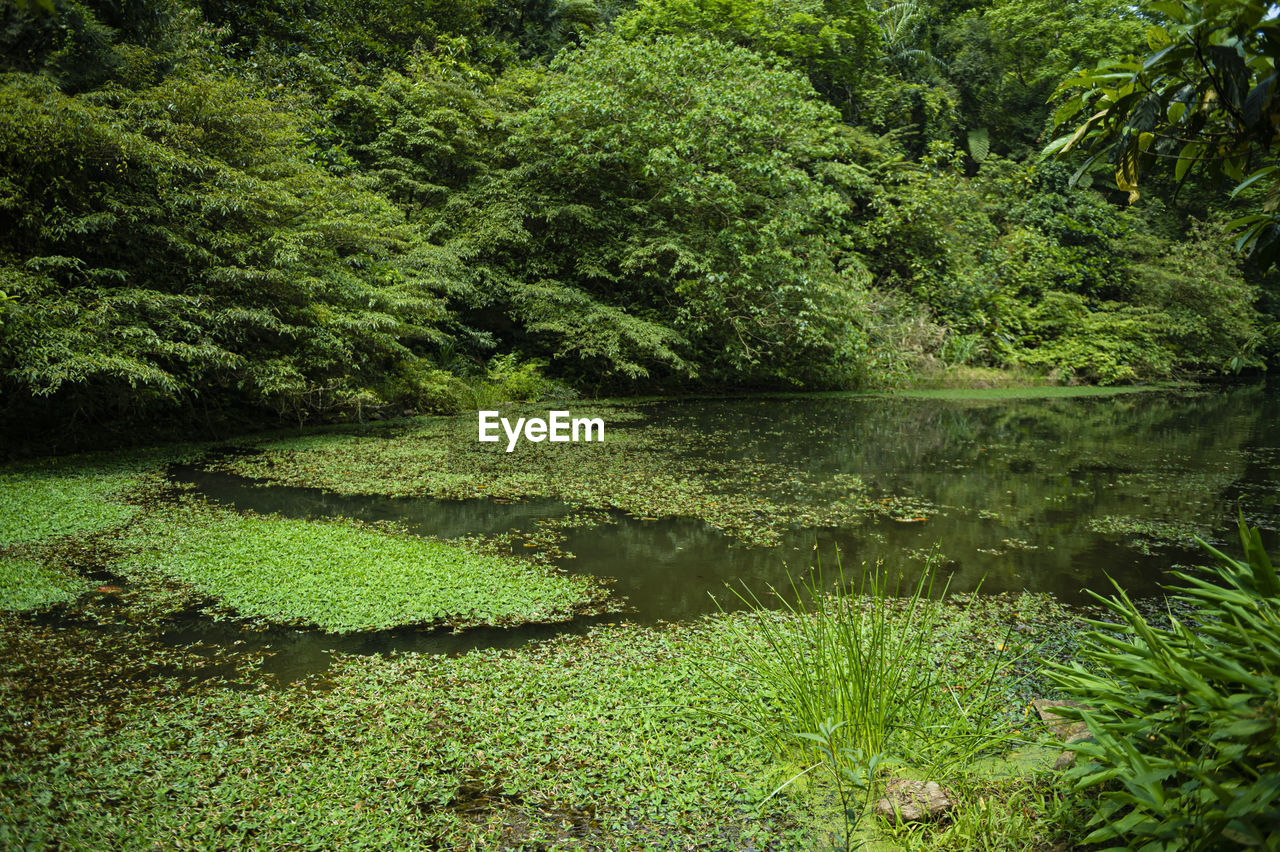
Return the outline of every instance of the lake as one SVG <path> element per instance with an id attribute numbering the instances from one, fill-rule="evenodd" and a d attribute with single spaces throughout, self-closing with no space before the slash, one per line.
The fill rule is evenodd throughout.
<path id="1" fill-rule="evenodd" d="M 618 428 L 700 437 L 669 447 L 677 468 L 755 471 L 732 483 L 736 497 L 771 505 L 826 506 L 847 499 L 851 507 L 839 524 L 786 525 L 769 545 L 756 546 L 702 518 L 641 516 L 614 509 L 574 526 L 568 501 L 542 498 L 513 501 L 343 496 L 316 489 L 267 484 L 200 465 L 172 468 L 173 479 L 192 484 L 212 501 L 240 509 L 309 518 L 342 516 L 403 524 L 416 533 L 444 538 L 498 536 L 516 554 L 536 553 L 543 525 L 562 521 L 552 561 L 565 570 L 609 578 L 626 605 L 625 617 L 645 622 L 688 619 L 741 604 L 739 593 L 769 603 L 785 597 L 792 578 L 810 578 L 819 565 L 828 584 L 842 565 L 848 584 L 856 584 L 863 567 L 883 563 L 893 577 L 910 585 L 931 558 L 950 591 L 1049 592 L 1069 602 L 1087 601 L 1086 590 L 1108 592 L 1112 577 L 1134 595 L 1156 594 L 1168 568 L 1204 563 L 1196 535 L 1223 545 L 1233 542 L 1237 505 L 1274 547 L 1280 527 L 1280 393 L 1261 385 L 1069 397 L 818 397 L 647 402 L 634 407 L 639 415 Z M 261 639 L 294 647 L 296 663 L 336 650 L 370 652 L 510 646 L 596 623 L 593 617 L 574 624 L 441 635 L 408 629 L 347 638 L 279 628 Z M 228 629 L 225 624 L 201 623 L 174 632 L 183 641 Z M 373 440 L 397 440 L 393 430 Z"/>

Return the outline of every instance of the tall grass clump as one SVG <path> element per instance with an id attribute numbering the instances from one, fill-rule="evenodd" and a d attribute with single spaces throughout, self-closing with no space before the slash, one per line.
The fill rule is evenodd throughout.
<path id="1" fill-rule="evenodd" d="M 713 677 L 746 725 L 768 741 L 781 759 L 804 757 L 815 732 L 828 742 L 822 756 L 856 755 L 905 761 L 933 773 L 941 773 L 978 752 L 997 745 L 1005 734 L 994 710 L 993 684 L 1010 661 L 1000 652 L 985 660 L 957 653 L 958 631 L 948 629 L 948 619 L 967 616 L 960 608 L 944 607 L 945 586 L 935 600 L 936 564 L 932 558 L 920 578 L 902 594 L 890 585 L 884 565 L 864 570 L 854 586 L 838 563 L 834 579 L 835 593 L 829 592 L 821 567 L 803 583 L 795 582 L 781 612 L 770 611 L 751 593 L 740 595 L 756 616 L 736 623 L 734 648 L 739 657 L 728 673 Z M 958 676 L 971 680 L 975 688 L 958 691 L 949 683 Z M 953 671 L 956 659 L 964 660 L 965 672 Z"/>

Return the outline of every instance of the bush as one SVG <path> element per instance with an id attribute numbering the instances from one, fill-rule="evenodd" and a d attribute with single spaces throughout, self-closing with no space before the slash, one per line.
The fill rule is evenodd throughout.
<path id="1" fill-rule="evenodd" d="M 1103 786 L 1087 843 L 1117 842 L 1152 850 L 1201 849 L 1242 846 L 1280 849 L 1280 640 L 1280 579 L 1262 546 L 1259 532 L 1240 520 L 1240 536 L 1246 560 L 1239 561 L 1205 545 L 1218 561 L 1207 580 L 1176 572 L 1175 599 L 1192 607 L 1188 621 L 1171 616 L 1168 628 L 1151 625 L 1122 591 L 1113 599 L 1098 598 L 1118 622 L 1096 621 L 1082 643 L 1082 664 L 1052 666 L 1051 675 L 1075 699 L 1088 707 L 1070 713 L 1086 723 L 1093 739 L 1068 746 L 1080 759 L 1070 774 L 1079 789 Z"/>

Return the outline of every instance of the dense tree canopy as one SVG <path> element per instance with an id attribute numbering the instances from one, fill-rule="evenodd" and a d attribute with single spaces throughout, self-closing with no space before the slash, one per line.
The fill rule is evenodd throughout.
<path id="1" fill-rule="evenodd" d="M 843 222 L 850 208 L 850 194 L 869 178 L 857 159 L 857 134 L 841 124 L 837 112 L 817 99 L 806 80 L 743 49 L 694 37 L 660 37 L 652 41 L 596 40 L 580 53 L 562 58 L 530 107 L 512 118 L 504 168 L 459 201 L 459 251 L 483 268 L 484 284 L 529 348 L 565 359 L 566 369 L 581 375 L 644 377 L 663 370 L 720 381 L 854 382 L 863 357 L 861 264 L 846 251 Z"/>
<path id="2" fill-rule="evenodd" d="M 536 394 L 553 380 L 585 390 L 643 391 L 703 388 L 888 386 L 943 371 L 1020 368 L 1072 381 L 1128 381 L 1263 366 L 1272 353 L 1276 274 L 1237 255 L 1223 233 L 1227 220 L 1252 213 L 1250 245 L 1273 245 L 1269 125 L 1274 77 L 1273 23 L 1240 2 L 1141 7 L 1101 0 L 1056 3 L 853 0 L 640 0 L 636 2 L 461 0 L 277 0 L 250 4 L 163 0 L 6 3 L 0 18 L 0 422 L 8 436 L 56 435 L 70 421 L 126 431 L 132 424 L 347 416 L 468 406 L 490 393 Z M 1084 118 L 1057 147 L 1094 156 L 1091 166 L 1039 160 L 1051 126 Z M 1262 165 L 1257 181 L 1229 199 L 1220 174 L 1238 182 Z M 1090 177 L 1109 158 L 1122 192 Z"/>

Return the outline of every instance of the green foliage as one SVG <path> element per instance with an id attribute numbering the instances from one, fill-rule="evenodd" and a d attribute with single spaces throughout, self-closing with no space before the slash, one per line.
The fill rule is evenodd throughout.
<path id="1" fill-rule="evenodd" d="M 547 363 L 538 361 L 521 361 L 516 353 L 510 353 L 493 358 L 487 368 L 487 379 L 501 389 L 504 399 L 519 402 L 534 402 L 552 390 L 556 386 L 542 375 Z"/>
<path id="2" fill-rule="evenodd" d="M 999 157 L 987 157 L 975 177 L 962 177 L 960 154 L 935 144 L 931 167 L 910 173 L 876 198 L 876 216 L 867 223 L 862 239 L 879 287 L 899 292 L 915 304 L 923 304 L 945 333 L 921 342 L 921 351 L 948 364 L 957 363 L 957 341 L 966 341 L 967 362 L 1025 366 L 1063 378 L 1110 384 L 1161 379 L 1182 371 L 1205 372 L 1260 365 L 1266 323 L 1255 307 L 1259 292 L 1245 280 L 1238 258 L 1207 225 L 1192 222 L 1185 237 L 1166 238 L 1132 213 L 1106 203 L 1097 193 L 1070 185 L 1067 169 L 1060 164 L 1021 165 Z"/>
<path id="3" fill-rule="evenodd" d="M 486 100 L 479 88 L 489 80 L 464 69 L 450 69 L 437 62 L 416 62 L 407 75 L 394 72 L 385 73 L 376 88 L 362 87 L 340 90 L 330 99 L 329 117 L 343 137 L 344 147 L 362 172 L 376 179 L 383 193 L 413 214 L 423 208 L 442 205 L 449 194 L 462 188 L 486 165 L 488 148 L 495 143 L 492 132 L 497 122 L 494 105 Z"/>
<path id="4" fill-rule="evenodd" d="M 697 374 L 703 381 L 856 384 L 866 353 L 859 317 L 864 283 L 856 260 L 843 252 L 840 232 L 849 192 L 869 178 L 858 162 L 864 138 L 842 127 L 834 110 L 816 101 L 804 79 L 769 65 L 745 50 L 702 40 L 666 38 L 636 43 L 609 37 L 565 57 L 529 108 L 513 123 L 507 166 L 456 208 L 459 252 L 481 268 L 477 291 L 490 292 L 507 317 L 473 314 L 478 324 L 524 328 L 523 335 L 507 335 L 526 352 L 553 355 L 568 375 L 638 378 Z"/>
<path id="5" fill-rule="evenodd" d="M 1028 766 L 1010 776 L 991 777 L 981 772 L 965 777 L 948 779 L 947 788 L 955 806 L 948 819 L 927 823 L 907 823 L 893 828 L 886 834 L 901 848 L 910 852 L 1018 852 L 1035 849 L 1072 849 L 1085 833 L 1083 826 L 1088 817 L 1088 801 L 1061 789 L 1057 778 L 1034 770 L 1040 767 Z"/>
<path id="6" fill-rule="evenodd" d="M 893 75 L 879 73 L 870 76 L 859 102 L 857 120 L 870 130 L 900 143 L 903 150 L 914 159 L 921 158 L 933 142 L 950 142 L 956 138 L 962 127 L 957 91 L 950 85 L 901 79 Z"/>
<path id="7" fill-rule="evenodd" d="M 408 624 L 496 625 L 569 619 L 578 607 L 601 595 L 589 580 L 551 574 L 510 558 L 482 555 L 451 544 L 421 539 L 404 533 L 359 527 L 349 524 L 246 516 L 192 506 L 184 511 L 156 512 L 130 530 L 121 545 L 128 553 L 123 564 L 127 572 L 179 580 L 242 615 L 277 622 L 315 625 L 333 632 L 386 629 Z"/>
<path id="8" fill-rule="evenodd" d="M 192 20 L 177 0 L 125 3 L 102 2 L 98 0 L 60 0 L 56 15 L 42 16 L 11 12 L 8 4 L 0 9 L 0 72 L 36 73 L 56 81 L 64 91 L 79 92 L 113 83 L 133 86 L 154 83 L 180 56 L 194 48 L 208 47 L 208 40 L 191 26 Z"/>
<path id="9" fill-rule="evenodd" d="M 1168 375 L 1173 367 L 1173 351 L 1160 343 L 1173 333 L 1165 316 L 1134 306 L 1108 302 L 1090 306 L 1083 297 L 1073 293 L 1052 292 L 1028 314 L 1026 325 L 1029 340 L 1035 344 L 1017 356 L 1022 363 L 1080 377 L 1085 380 L 1106 384 L 1128 383 Z"/>
<path id="10" fill-rule="evenodd" d="M 373 377 L 411 356 L 410 342 L 446 339 L 433 325 L 445 314 L 435 290 L 445 273 L 440 255 L 413 250 L 415 236 L 388 202 L 301 160 L 298 118 L 231 79 L 197 75 L 174 78 L 138 92 L 115 91 L 72 99 L 35 78 L 9 76 L 0 89 L 0 159 L 6 170 L 0 280 L 16 300 L 8 306 L 0 346 L 0 368 L 12 421 L 32 414 L 130 419 L 200 401 L 268 408 L 297 419 L 378 402 L 365 390 Z"/>
<path id="11" fill-rule="evenodd" d="M 323 682 L 305 681 L 283 689 L 202 688 L 174 695 L 174 681 L 147 667 L 155 659 L 171 660 L 174 651 L 97 631 L 88 650 L 49 643 L 35 646 L 36 656 L 13 652 L 31 647 L 29 633 L 0 624 L 0 808 L 0 842 L 8 847 L 49 846 L 102 849 L 227 847 L 250 843 L 279 849 L 300 843 L 355 850 L 441 846 L 460 849 L 599 849 L 751 846 L 798 852 L 814 848 L 789 799 L 777 798 L 761 809 L 758 779 L 766 756 L 751 746 L 725 747 L 730 728 L 716 712 L 716 696 L 697 676 L 693 661 L 718 653 L 723 632 L 692 624 L 659 629 L 621 624 L 517 648 L 459 654 L 341 655 Z M 66 703 L 14 700 L 37 675 L 49 669 L 117 698 L 108 728 L 85 716 L 84 692 Z M 147 676 L 122 678 L 106 675 L 92 662 L 95 655 Z"/>
<path id="12" fill-rule="evenodd" d="M 766 56 L 776 56 L 807 75 L 813 86 L 827 101 L 849 114 L 857 102 L 867 73 L 878 58 L 877 27 L 871 11 L 863 0 L 787 0 L 783 2 L 763 2 L 759 0 L 640 0 L 634 10 L 617 20 L 616 31 L 628 40 L 649 39 L 655 36 L 695 36 L 723 41 L 752 50 Z"/>
<path id="13" fill-rule="evenodd" d="M 538 360 L 522 361 L 516 352 L 495 356 L 482 368 L 465 364 L 451 371 L 431 366 L 426 361 L 416 361 L 402 367 L 393 382 L 379 389 L 382 397 L 402 408 L 425 413 L 446 414 L 492 408 L 500 404 L 533 402 L 550 395 L 573 395 L 569 389 L 547 378 L 544 374 L 546 363 Z"/>
<path id="14" fill-rule="evenodd" d="M 1077 754 L 1077 767 L 1070 771 L 1078 789 L 1099 788 L 1101 802 L 1086 842 L 1115 842 L 1152 849 L 1209 849 L 1224 845 L 1271 849 L 1280 835 L 1280 811 L 1276 796 L 1280 778 L 1280 578 L 1263 549 L 1259 532 L 1239 520 L 1243 561 L 1206 546 L 1217 561 L 1206 577 L 1176 572 L 1175 599 L 1191 607 L 1187 617 L 1171 616 L 1167 628 L 1151 624 L 1121 590 L 1116 598 L 1098 598 L 1114 621 L 1093 622 L 1096 629 L 1083 638 L 1080 664 L 1054 667 L 1053 676 L 1071 696 L 1088 706 L 1070 714 L 1086 723 L 1093 738 L 1067 746 Z"/>
<path id="15" fill-rule="evenodd" d="M 974 669 L 964 674 L 987 687 L 962 696 L 947 686 L 944 673 L 958 655 L 955 634 L 947 635 L 942 607 L 932 598 L 932 562 L 904 599 L 888 588 L 884 567 L 865 569 L 856 594 L 832 596 L 824 587 L 822 571 L 784 598 L 788 618 L 774 619 L 753 595 L 743 599 L 758 615 L 759 642 L 734 641 L 745 649 L 740 670 L 713 678 L 735 706 L 743 721 L 773 746 L 780 759 L 795 755 L 797 736 L 828 763 L 843 765 L 894 757 L 941 772 L 1000 742 L 990 691 L 1008 660 L 973 660 Z M 841 569 L 834 584 L 841 592 L 849 586 Z"/>
<path id="16" fill-rule="evenodd" d="M 1195 222 L 1184 240 L 1153 245 L 1132 267 L 1134 301 L 1160 309 L 1169 317 L 1168 343 L 1178 364 L 1192 368 L 1221 370 L 1264 366 L 1259 351 L 1265 320 L 1257 311 L 1258 290 L 1242 274 L 1240 257 L 1225 239 L 1221 225 Z"/>
<path id="17" fill-rule="evenodd" d="M 697 388 L 895 386 L 946 366 L 1047 370 L 1064 379 L 1121 381 L 1262 365 L 1274 349 L 1275 284 L 1218 251 L 1207 264 L 1185 262 L 1209 245 L 1187 214 L 1216 223 L 1203 201 L 1143 218 L 1124 214 L 1088 187 L 1091 171 L 1013 161 L 1045 127 L 1048 90 L 1074 67 L 1137 46 L 1148 21 L 1114 0 L 978 4 L 945 0 L 644 0 L 636 6 L 596 0 L 269 0 L 264 3 L 59 1 L 55 15 L 9 3 L 0 16 L 0 432 L 22 449 L 141 438 L 144 430 L 235 428 L 268 420 L 367 419 L 401 411 L 455 411 L 534 393 L 484 376 L 479 364 L 517 352 L 583 391 Z M 1167 89 L 1169 134 L 1208 133 L 1181 163 L 1258 144 L 1272 89 L 1264 74 L 1227 110 L 1217 93 L 1190 109 Z M 1206 55 L 1244 82 L 1224 51 L 1228 31 L 1264 60 L 1268 47 L 1236 26 L 1249 16 L 1225 1 L 1151 36 L 1218 39 Z M 1055 116 L 1061 124 L 1117 81 L 1103 75 Z M 1241 203 L 1268 205 L 1262 177 L 1241 192 Z M 1169 68 L 1182 46 L 1138 73 Z"/>
<path id="18" fill-rule="evenodd" d="M 1137 200 L 1145 171 L 1170 164 L 1179 183 L 1197 166 L 1237 183 L 1233 196 L 1255 187 L 1248 203 L 1257 211 L 1234 222 L 1243 232 L 1237 247 L 1247 247 L 1267 266 L 1280 257 L 1280 218 L 1275 201 L 1280 192 L 1280 167 L 1267 163 L 1274 140 L 1274 115 L 1278 107 L 1275 61 L 1280 54 L 1280 24 L 1265 5 L 1239 0 L 1212 0 L 1202 3 L 1164 3 L 1158 8 L 1164 25 L 1151 29 L 1147 56 L 1110 60 L 1063 82 L 1059 91 L 1066 98 L 1053 117 L 1058 130 L 1078 123 L 1074 131 L 1057 139 L 1045 151 L 1063 154 L 1077 147 L 1089 151 L 1079 174 L 1106 163 L 1114 170 L 1116 186 Z M 1259 156 L 1266 165 L 1246 177 L 1246 172 L 1257 167 Z"/>
<path id="19" fill-rule="evenodd" d="M 593 33 L 600 31 L 628 4 L 622 0 L 520 0 L 492 3 L 485 18 L 489 27 L 513 43 L 514 50 L 523 58 L 550 58 L 563 48 L 579 44 Z"/>
<path id="20" fill-rule="evenodd" d="M 95 465 L 73 464 L 44 464 L 8 469 L 0 473 L 0 548 L 17 543 L 40 541 L 51 537 L 102 532 L 122 525 L 137 513 L 137 507 L 123 503 L 120 498 L 127 490 L 137 485 L 140 471 L 130 465 L 100 467 Z"/>
<path id="21" fill-rule="evenodd" d="M 477 34 L 494 3 L 489 0 L 305 0 L 269 0 L 251 3 L 224 3 L 213 0 L 200 0 L 199 6 L 206 21 L 228 31 L 228 48 L 233 54 L 256 57 L 268 52 L 288 56 L 311 56 L 349 76 L 358 76 L 359 65 L 397 69 L 405 68 L 417 50 L 456 47 L 451 36 Z"/>
<path id="22" fill-rule="evenodd" d="M 982 8 L 946 21 L 939 50 L 946 56 L 945 75 L 957 88 L 966 127 L 988 129 L 994 150 L 1000 154 L 1021 156 L 1031 152 L 1051 112 L 1046 104 L 1060 80 L 1080 67 L 1089 66 L 1104 58 L 1133 51 L 1143 46 L 1146 23 L 1131 4 L 1109 0 L 999 0 Z"/>
<path id="23" fill-rule="evenodd" d="M 34 560 L 0 556 L 0 611 L 24 611 L 38 609 L 72 600 L 87 589 L 85 581 L 51 569 Z"/>
<path id="24" fill-rule="evenodd" d="M 880 34 L 883 51 L 880 62 L 886 66 L 901 80 L 927 79 L 935 74 L 941 61 L 930 51 L 927 41 L 930 32 L 927 25 L 928 9 L 924 4 L 915 0 L 897 0 L 897 2 L 883 2 L 875 5 L 876 23 Z"/>

